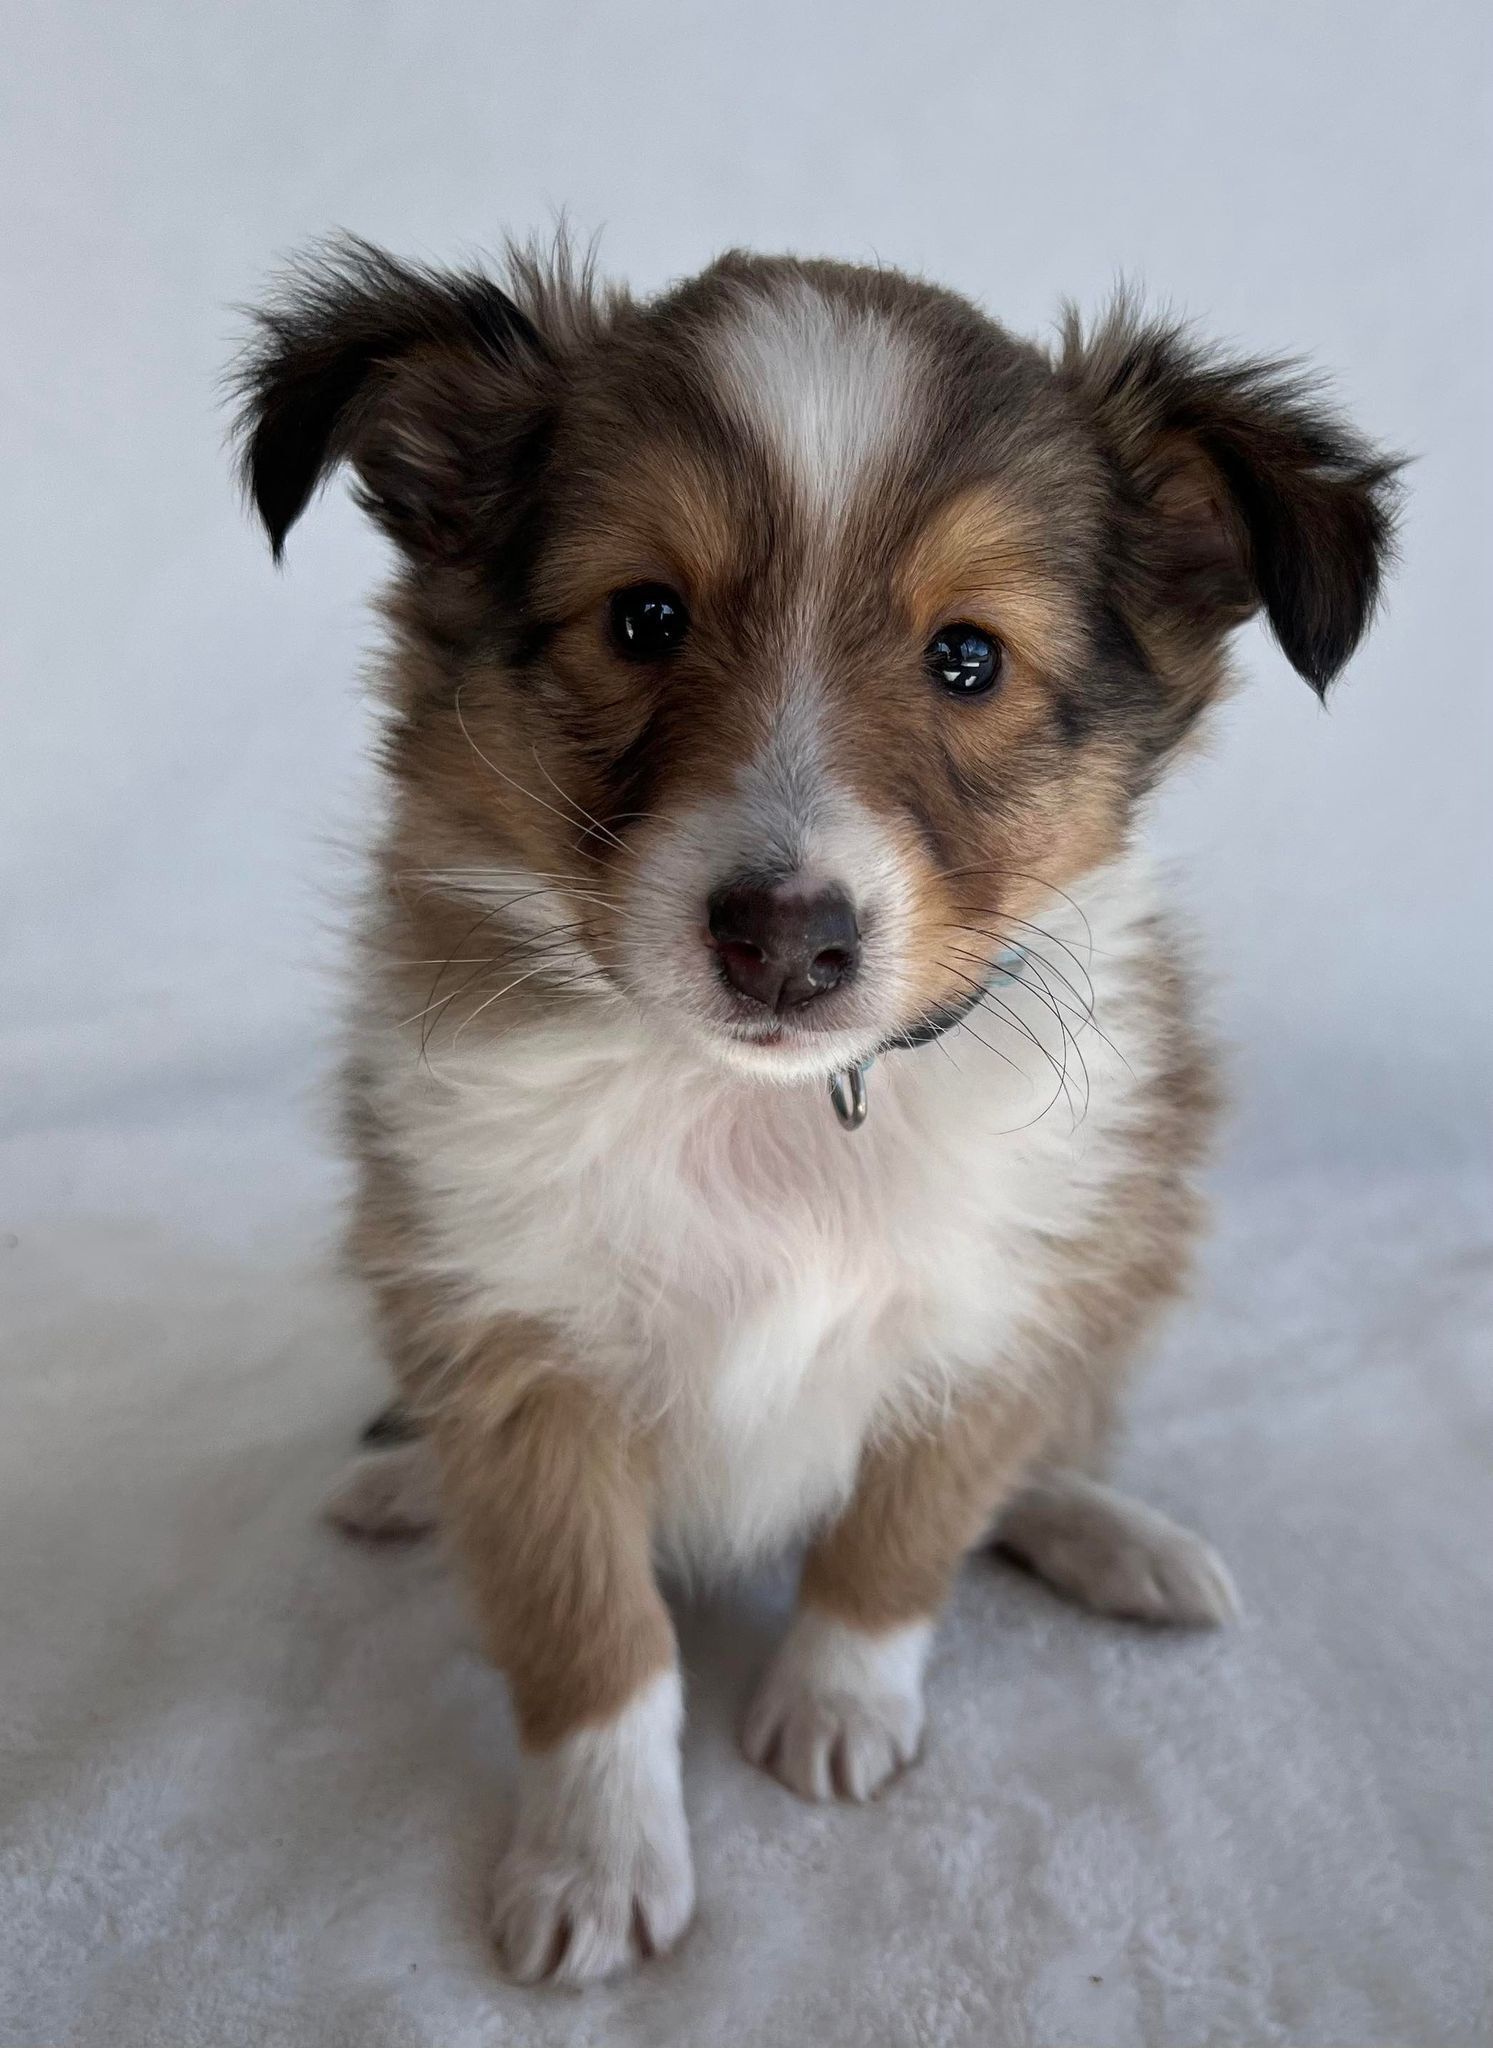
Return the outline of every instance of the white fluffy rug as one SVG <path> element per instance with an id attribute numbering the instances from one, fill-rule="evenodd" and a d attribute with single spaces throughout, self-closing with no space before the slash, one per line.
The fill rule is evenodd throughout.
<path id="1" fill-rule="evenodd" d="M 111 1181 L 142 1176 L 136 1214 L 76 1221 L 88 1173 L 51 1222 L 31 1216 L 13 1183 L 0 1229 L 4 1353 L 0 1578 L 0 2042 L 102 2048 L 602 2044 L 607 2048 L 829 2048 L 829 2043 L 1194 2048 L 1202 2044 L 1464 2044 L 1487 2039 L 1493 1750 L 1486 1209 L 1469 1183 L 1436 1178 L 1344 1186 L 1319 1179 L 1229 1188 L 1206 1286 L 1147 1383 L 1127 1481 L 1219 1542 L 1249 1605 L 1244 1625 L 1222 1638 L 1169 1638 L 1094 1621 L 988 1561 L 968 1568 L 933 1664 L 929 1751 L 918 1769 L 867 1810 L 811 1810 L 737 1759 L 733 1717 L 774 1628 L 782 1586 L 747 1587 L 680 1616 L 692 1703 L 686 1776 L 699 1859 L 700 1917 L 679 1954 L 622 1986 L 576 1995 L 510 1990 L 493 1973 L 482 1934 L 486 1874 L 502 1827 L 512 1748 L 500 1684 L 474 1652 L 457 1595 L 433 1549 L 360 1553 L 320 1528 L 315 1508 L 375 1397 L 376 1373 L 353 1305 L 327 1277 L 302 1195 L 279 1196 L 271 1140 L 244 1228 L 203 1223 L 240 1167 L 206 1121 L 187 1151 L 204 1192 L 172 1196 L 146 1136 L 115 1136 Z"/>

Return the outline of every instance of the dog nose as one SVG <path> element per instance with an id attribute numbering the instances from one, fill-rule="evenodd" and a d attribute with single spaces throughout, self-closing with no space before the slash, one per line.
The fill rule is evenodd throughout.
<path id="1" fill-rule="evenodd" d="M 853 907 L 844 892 L 835 888 L 806 889 L 793 883 L 739 882 L 714 893 L 708 905 L 709 932 L 727 979 L 741 994 L 777 1012 L 802 1006 L 837 986 L 854 969 L 859 957 L 859 934 Z"/>

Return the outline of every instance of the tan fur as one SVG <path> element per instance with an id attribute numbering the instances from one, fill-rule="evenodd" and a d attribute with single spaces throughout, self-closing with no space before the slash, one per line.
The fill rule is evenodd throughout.
<path id="1" fill-rule="evenodd" d="M 507 1677 L 521 1739 L 527 1748 L 544 1749 L 582 1726 L 608 1721 L 653 1676 L 674 1661 L 673 1629 L 653 1577 L 650 1553 L 647 1462 L 637 1439 L 623 1430 L 601 1396 L 565 1376 L 564 1367 L 530 1329 L 490 1332 L 470 1354 L 460 1388 L 441 1403 L 433 1432 L 446 1523 L 463 1566 L 490 1653 Z"/>
<path id="2" fill-rule="evenodd" d="M 1153 975 L 1144 1000 L 1151 1005 L 1168 1054 L 1150 1090 L 1146 1116 L 1133 1131 L 1130 1170 L 1115 1183 L 1101 1212 L 1084 1235 L 1061 1248 L 1048 1287 L 1048 1303 L 1031 1339 L 1035 1355 L 1047 1354 L 1047 1384 L 1054 1390 L 1055 1410 L 1040 1462 L 1093 1473 L 1103 1469 L 1121 1395 L 1140 1348 L 1161 1314 L 1185 1292 L 1206 1213 L 1193 1179 L 1211 1144 L 1222 1100 L 1215 1059 L 1193 1022 L 1191 989 L 1181 964 L 1167 946 L 1158 943 Z"/>
<path id="3" fill-rule="evenodd" d="M 1043 559 L 1041 531 L 1029 514 L 997 490 L 982 488 L 963 493 L 937 511 L 913 536 L 898 570 L 897 584 L 923 639 L 946 621 L 966 619 L 994 633 L 1020 661 L 1041 673 L 1054 671 L 1082 652 L 1074 644 L 1074 617 L 1064 591 Z"/>
<path id="4" fill-rule="evenodd" d="M 959 1562 L 986 1529 L 1042 1440 L 1045 1424 L 1040 1402 L 1030 1395 L 1005 1390 L 962 1403 L 957 1413 L 928 1431 L 874 1444 L 864 1458 L 854 1497 L 843 1516 L 809 1548 L 799 1594 L 804 1604 L 873 1633 L 933 1616 L 942 1605 Z"/>
<path id="5" fill-rule="evenodd" d="M 612 1410 L 603 1396 L 568 1373 L 564 1349 L 543 1326 L 516 1319 L 472 1330 L 438 1288 L 409 1270 L 417 1239 L 400 1175 L 375 1155 L 366 1158 L 361 1194 L 349 1242 L 350 1260 L 372 1284 L 386 1348 L 411 1415 L 424 1425 L 437 1458 L 442 1518 L 464 1570 L 489 1652 L 508 1678 L 521 1739 L 531 1749 L 550 1746 L 576 1727 L 610 1718 L 651 1675 L 673 1661 L 673 1629 L 654 1581 L 650 1552 L 650 1466 L 646 1439 Z"/>
<path id="6" fill-rule="evenodd" d="M 732 518 L 727 483 L 685 449 L 666 442 L 637 452 L 589 509 L 586 522 L 561 535 L 545 557 L 536 580 L 535 601 L 559 621 L 589 622 L 593 630 L 586 654 L 593 661 L 605 601 L 611 592 L 634 582 L 658 580 L 676 587 L 693 606 L 730 576 L 736 560 L 737 521 Z"/>

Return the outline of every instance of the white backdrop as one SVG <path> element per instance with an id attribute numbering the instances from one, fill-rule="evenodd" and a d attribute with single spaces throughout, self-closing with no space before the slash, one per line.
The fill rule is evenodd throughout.
<path id="1" fill-rule="evenodd" d="M 1243 1157 L 1442 1157 L 1483 1144 L 1490 976 L 1489 500 L 1487 10 L 1474 0 L 1422 4 L 1010 5 L 984 0 L 759 0 L 759 4 L 260 0 L 252 7 L 58 0 L 9 11 L 0 200 L 4 213 L 3 740 L 0 752 L 0 915 L 5 933 L 5 1090 L 24 1124 L 233 1086 L 287 1102 L 317 1064 L 335 845 L 358 836 L 365 720 L 354 688 L 379 548 L 336 492 L 306 520 L 278 577 L 230 489 L 218 388 L 243 302 L 287 250 L 337 224 L 426 257 L 457 257 L 567 213 L 615 271 L 651 288 L 734 243 L 889 259 L 958 285 L 1025 332 L 1046 329 L 1064 293 L 1093 307 L 1122 273 L 1248 350 L 1309 352 L 1367 430 L 1418 457 L 1387 612 L 1325 717 L 1257 628 L 1244 641 L 1253 686 L 1222 719 L 1212 753 L 1167 794 L 1155 827 L 1194 909 L 1236 1057 Z"/>
<path id="2" fill-rule="evenodd" d="M 1487 2018 L 1488 1794 L 1488 1224 L 1490 733 L 1487 0 L 608 0 L 9 0 L 0 88 L 0 2041 L 194 2048 L 645 2048 L 723 2038 L 742 2048 L 951 2048 L 1357 2042 L 1464 2048 Z M 232 491 L 218 387 L 238 323 L 275 260 L 335 224 L 439 260 L 545 225 L 561 207 L 639 287 L 657 286 L 734 243 L 890 259 L 967 289 L 1019 329 L 1042 332 L 1065 294 L 1092 308 L 1123 273 L 1247 350 L 1309 352 L 1368 431 L 1417 457 L 1387 613 L 1325 715 L 1257 628 L 1243 642 L 1250 683 L 1154 820 L 1216 979 L 1241 1103 L 1220 1221 L 1196 1298 L 1160 1348 L 1123 1479 L 1220 1542 L 1244 1589 L 1246 1623 L 1205 1643 L 1125 1635 L 982 1563 L 965 1573 L 935 1660 L 929 1757 L 885 1803 L 858 1814 L 802 1809 L 733 1756 L 730 1725 L 783 1589 L 746 1588 L 682 1620 L 702 1918 L 678 1957 L 579 2003 L 499 1986 L 480 1914 L 514 1756 L 502 1698 L 433 1556 L 362 1557 L 318 1527 L 315 1508 L 381 1388 L 368 1338 L 320 1255 L 335 1212 L 311 1099 L 326 1053 L 338 893 L 369 797 L 358 683 L 380 550 L 335 489 L 301 525 L 279 576 Z"/>

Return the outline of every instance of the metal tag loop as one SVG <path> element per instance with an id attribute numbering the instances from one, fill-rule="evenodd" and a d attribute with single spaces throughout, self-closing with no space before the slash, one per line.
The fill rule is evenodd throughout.
<path id="1" fill-rule="evenodd" d="M 840 1124 L 847 1131 L 858 1130 L 864 1123 L 869 1111 L 867 1076 L 871 1064 L 869 1060 L 831 1075 L 828 1085 L 833 1108 Z"/>

